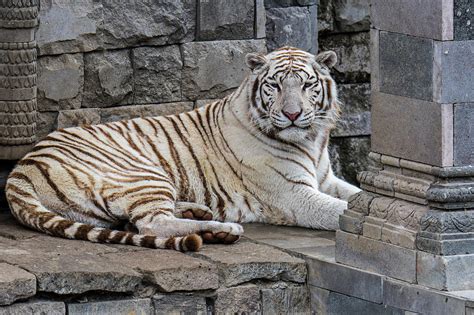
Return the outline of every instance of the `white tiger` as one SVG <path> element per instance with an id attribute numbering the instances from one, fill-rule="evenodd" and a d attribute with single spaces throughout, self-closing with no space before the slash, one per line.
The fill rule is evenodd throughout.
<path id="1" fill-rule="evenodd" d="M 327 145 L 330 131 L 337 117 L 339 109 L 335 83 L 328 70 L 336 61 L 336 54 L 330 50 L 316 56 L 292 47 L 284 47 L 267 55 L 251 53 L 246 56 L 251 72 L 236 91 L 223 99 L 193 111 L 171 116 L 141 118 L 105 124 L 64 129 L 50 134 L 19 162 L 9 177 L 6 192 L 12 213 L 23 224 L 52 235 L 75 239 L 194 251 L 201 247 L 202 241 L 234 243 L 244 231 L 238 223 L 257 222 L 331 230 L 338 228 L 338 217 L 347 206 L 346 200 L 359 189 L 335 177 L 330 164 Z M 119 230 L 124 222 L 132 223 L 137 232 Z"/>

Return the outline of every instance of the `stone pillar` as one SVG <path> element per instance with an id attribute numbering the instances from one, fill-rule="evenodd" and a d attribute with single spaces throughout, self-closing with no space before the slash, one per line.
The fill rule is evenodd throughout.
<path id="1" fill-rule="evenodd" d="M 35 32 L 38 22 L 38 0 L 1 0 L 0 5 L 0 159 L 17 159 L 24 155 L 35 142 L 36 124 L 36 51 Z"/>
<path id="2" fill-rule="evenodd" d="M 364 191 L 351 198 L 348 209 L 340 218 L 341 231 L 337 231 L 336 258 L 338 262 L 368 270 L 401 280 L 441 290 L 459 290 L 474 289 L 474 27 L 474 2 L 467 0 L 371 0 L 372 130 L 372 152 L 369 156 L 375 163 L 373 168 L 359 174 L 358 178 Z"/>

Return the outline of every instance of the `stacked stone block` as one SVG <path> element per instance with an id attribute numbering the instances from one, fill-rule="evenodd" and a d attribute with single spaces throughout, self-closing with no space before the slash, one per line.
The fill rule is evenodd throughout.
<path id="1" fill-rule="evenodd" d="M 349 203 L 349 208 L 340 218 L 341 231 L 337 232 L 336 261 L 408 282 L 446 291 L 474 289 L 473 267 L 474 253 L 474 180 L 474 105 L 474 33 L 468 17 L 474 9 L 474 3 L 456 0 L 418 1 L 395 1 L 373 0 L 371 6 L 372 27 L 371 31 L 372 93 L 372 152 L 369 156 L 374 162 L 370 169 L 359 174 L 358 178 L 364 191 L 354 196 Z"/>

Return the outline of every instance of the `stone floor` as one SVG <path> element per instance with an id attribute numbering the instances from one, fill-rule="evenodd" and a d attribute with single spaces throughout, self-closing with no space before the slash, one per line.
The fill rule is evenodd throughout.
<path id="1" fill-rule="evenodd" d="M 189 314 L 222 313 L 306 314 L 474 314 L 473 294 L 469 291 L 447 293 L 428 289 L 336 263 L 334 258 L 335 234 L 330 232 L 255 224 L 245 226 L 245 236 L 239 243 L 232 245 L 206 245 L 200 252 L 188 254 L 165 250 L 155 250 L 129 246 L 98 244 L 50 237 L 19 226 L 10 215 L 3 212 L 0 216 L 0 306 L 0 314 L 156 314 L 185 313 Z"/>

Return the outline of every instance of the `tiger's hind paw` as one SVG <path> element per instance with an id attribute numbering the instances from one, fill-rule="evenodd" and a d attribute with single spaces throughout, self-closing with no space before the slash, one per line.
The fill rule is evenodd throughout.
<path id="1" fill-rule="evenodd" d="M 205 243 L 216 243 L 231 244 L 237 242 L 240 238 L 243 233 L 243 229 L 241 225 L 234 223 L 221 223 L 222 229 L 218 230 L 210 231 L 204 231 L 200 234 L 202 238 Z"/>
<path id="2" fill-rule="evenodd" d="M 213 214 L 211 210 L 206 206 L 194 203 L 184 202 L 176 202 L 176 210 L 175 215 L 180 218 L 195 220 L 204 221 L 209 221 L 213 219 Z"/>

